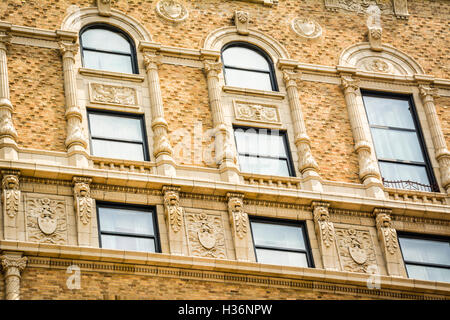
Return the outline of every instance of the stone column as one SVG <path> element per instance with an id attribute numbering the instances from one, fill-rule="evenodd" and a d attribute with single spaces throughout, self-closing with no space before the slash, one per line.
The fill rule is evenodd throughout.
<path id="1" fill-rule="evenodd" d="M 339 270 L 339 259 L 337 251 L 335 233 L 333 224 L 330 220 L 329 209 L 329 203 L 323 202 L 313 202 L 312 204 L 314 223 L 315 221 L 315 230 L 319 245 L 319 249 L 321 253 L 323 264 L 324 269 L 331 270 Z"/>
<path id="2" fill-rule="evenodd" d="M 350 76 L 343 75 L 341 79 L 350 120 L 355 146 L 355 150 L 358 156 L 359 162 L 359 176 L 363 183 L 367 188 L 368 194 L 373 197 L 381 199 L 384 199 L 383 185 L 381 181 L 381 176 L 378 167 L 376 158 L 371 146 L 370 129 L 367 122 L 364 107 L 362 103 L 358 103 L 357 98 L 357 93 L 359 89 L 359 79 L 354 79 Z"/>
<path id="3" fill-rule="evenodd" d="M 158 55 L 156 50 L 150 50 L 141 46 L 141 50 L 143 51 L 144 63 L 146 69 L 148 82 L 152 117 L 153 143 L 153 153 L 156 162 L 158 174 L 168 176 L 175 177 L 176 175 L 175 163 L 173 159 L 173 150 L 168 137 L 168 125 L 164 117 L 164 111 L 158 72 L 158 67 L 160 64 L 160 56 Z"/>
<path id="4" fill-rule="evenodd" d="M 3 188 L 2 196 L 2 200 L 4 239 L 9 240 L 18 240 L 18 224 L 17 217 L 19 213 L 19 208 L 20 202 L 21 192 L 19 188 L 19 179 L 20 171 L 14 170 L 2 170 L 2 190 Z"/>
<path id="5" fill-rule="evenodd" d="M 91 198 L 90 189 L 91 178 L 83 177 L 73 177 L 74 206 L 76 215 L 77 226 L 78 246 L 91 246 L 91 224 L 93 212 L 93 204 L 94 200 Z"/>
<path id="6" fill-rule="evenodd" d="M 22 253 L 4 252 L 4 255 L 0 256 L 0 259 L 4 275 L 5 282 L 6 300 L 20 300 L 20 287 L 21 273 L 24 269 L 26 265 L 27 259 L 26 257 L 22 257 Z"/>
<path id="7" fill-rule="evenodd" d="M 222 180 L 229 182 L 238 183 L 239 181 L 239 171 L 237 167 L 237 163 L 236 152 L 233 141 L 233 132 L 226 124 L 223 112 L 224 109 L 221 98 L 221 87 L 219 84 L 219 75 L 222 70 L 222 63 L 209 59 L 204 59 L 204 69 L 207 79 L 209 101 L 212 113 L 215 136 L 215 159 L 221 174 Z"/>
<path id="8" fill-rule="evenodd" d="M 243 194 L 237 193 L 227 193 L 228 205 L 228 209 L 231 228 L 232 236 L 233 238 L 236 256 L 236 260 L 241 261 L 249 261 L 249 244 L 251 240 L 249 237 L 249 229 L 250 231 L 248 215 L 244 211 L 243 198 Z"/>
<path id="9" fill-rule="evenodd" d="M 66 107 L 65 115 L 67 123 L 67 135 L 65 143 L 69 158 L 70 165 L 78 167 L 88 167 L 88 155 L 86 151 L 87 143 L 87 138 L 82 126 L 83 116 L 81 110 L 78 104 L 75 69 L 75 56 L 77 53 L 79 47 L 77 43 L 69 42 L 71 41 L 61 40 L 59 45 L 63 60 L 64 83 Z"/>
<path id="10" fill-rule="evenodd" d="M 179 194 L 180 188 L 172 186 L 164 186 L 162 190 L 164 196 L 164 200 L 165 216 L 168 236 L 170 252 L 171 254 L 180 255 L 184 255 L 184 249 L 183 251 L 185 235 L 184 218 L 184 209 L 180 206 L 179 201 Z"/>
<path id="11" fill-rule="evenodd" d="M 431 132 L 432 139 L 435 150 L 435 155 L 440 168 L 441 178 L 441 184 L 448 194 L 450 194 L 450 153 L 447 147 L 444 135 L 441 128 L 439 119 L 437 114 L 433 96 L 437 94 L 436 89 L 430 87 L 426 85 L 419 85 L 420 95 L 421 96 L 429 128 Z"/>
<path id="12" fill-rule="evenodd" d="M 320 192 L 323 190 L 320 177 L 318 173 L 318 166 L 311 152 L 310 143 L 310 139 L 307 134 L 300 99 L 299 92 L 296 80 L 300 78 L 300 73 L 294 72 L 293 66 L 288 64 L 287 61 L 280 61 L 279 66 L 283 72 L 283 79 L 286 87 L 295 137 L 295 144 L 297 148 L 298 156 L 298 168 L 301 173 L 307 188 L 311 190 Z"/>
<path id="13" fill-rule="evenodd" d="M 12 120 L 13 107 L 10 98 L 7 61 L 7 47 L 12 37 L 5 31 L 1 31 L 0 34 L 0 159 L 9 160 L 18 160 L 18 151 L 17 140 L 18 136 Z"/>
<path id="14" fill-rule="evenodd" d="M 376 208 L 373 212 L 376 222 L 377 232 L 381 247 L 386 263 L 387 271 L 388 275 L 393 276 L 399 276 L 406 277 L 406 270 L 404 269 L 403 258 L 399 248 L 399 245 L 396 230 L 392 228 L 391 219 L 390 214 L 391 216 L 392 210 L 390 209 L 380 208 Z"/>

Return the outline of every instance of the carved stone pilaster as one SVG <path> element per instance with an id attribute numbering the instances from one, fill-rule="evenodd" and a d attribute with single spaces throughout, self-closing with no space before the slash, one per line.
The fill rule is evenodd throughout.
<path id="1" fill-rule="evenodd" d="M 1 265 L 4 274 L 6 295 L 5 298 L 7 300 L 20 300 L 20 286 L 21 272 L 25 269 L 27 261 L 27 257 L 22 257 L 22 255 L 17 253 L 4 253 L 0 258 Z"/>
<path id="2" fill-rule="evenodd" d="M 17 240 L 18 229 L 17 226 L 17 217 L 19 213 L 19 209 L 21 194 L 19 187 L 19 179 L 20 171 L 12 170 L 2 170 L 2 185 L 3 193 L 2 191 L 3 212 L 4 238 L 7 240 Z"/>
<path id="3" fill-rule="evenodd" d="M 441 179 L 441 183 L 444 189 L 450 194 L 450 153 L 447 147 L 446 141 L 444 136 L 436 110 L 434 100 L 434 96 L 437 96 L 437 92 L 436 88 L 431 87 L 428 85 L 419 85 L 419 91 L 423 104 L 426 116 L 428 122 L 435 151 L 435 156 L 440 168 Z"/>
<path id="4" fill-rule="evenodd" d="M 149 94 L 153 120 L 152 121 L 152 129 L 154 134 L 153 139 L 153 154 L 156 160 L 157 170 L 159 174 L 169 176 L 176 176 L 175 163 L 173 159 L 173 150 L 168 137 L 168 125 L 164 116 L 164 110 L 162 97 L 159 78 L 158 69 L 161 64 L 161 56 L 154 50 L 148 50 L 142 49 L 149 87 Z"/>
<path id="5" fill-rule="evenodd" d="M 76 82 L 74 65 L 75 63 L 75 56 L 78 52 L 79 46 L 77 43 L 70 42 L 63 40 L 59 42 L 59 46 L 63 61 L 64 84 L 66 103 L 66 111 L 65 115 L 67 123 L 67 135 L 65 143 L 67 151 L 69 155 L 69 161 L 71 165 L 82 167 L 87 167 L 88 165 L 86 148 L 87 146 L 87 138 L 82 125 L 83 117 L 81 110 L 78 104 Z"/>
<path id="6" fill-rule="evenodd" d="M 91 223 L 93 212 L 94 201 L 91 197 L 90 190 L 90 184 L 93 180 L 91 178 L 83 177 L 73 177 L 73 189 L 74 195 L 75 211 L 77 219 L 77 224 L 78 246 L 90 246 L 91 232 Z"/>
<path id="7" fill-rule="evenodd" d="M 241 35 L 248 35 L 249 33 L 248 27 L 249 23 L 250 17 L 248 12 L 240 11 L 235 11 L 234 20 L 237 29 L 237 33 Z"/>
<path id="8" fill-rule="evenodd" d="M 213 120 L 215 137 L 215 160 L 221 171 L 222 179 L 229 182 L 239 182 L 239 178 L 237 174 L 237 160 L 236 153 L 233 142 L 233 135 L 230 131 L 230 126 L 227 126 L 224 117 L 223 110 L 224 110 L 221 99 L 221 88 L 219 84 L 219 75 L 222 70 L 222 64 L 218 61 L 204 59 L 204 71 L 207 79 L 209 100 L 211 108 Z"/>
<path id="9" fill-rule="evenodd" d="M 10 160 L 14 160 L 18 159 L 18 152 L 17 139 L 18 135 L 12 120 L 13 106 L 10 100 L 9 81 L 8 77 L 7 56 L 7 49 L 11 39 L 11 35 L 6 32 L 0 32 L 0 159 Z"/>
<path id="10" fill-rule="evenodd" d="M 249 261 L 249 256 L 248 254 L 249 250 L 249 241 L 248 237 L 249 225 L 249 221 L 247 213 L 245 213 L 244 209 L 243 198 L 243 194 L 235 193 L 227 193 L 228 203 L 228 210 L 229 216 L 233 239 L 235 247 L 236 259 L 240 261 Z"/>
<path id="11" fill-rule="evenodd" d="M 389 275 L 394 276 L 404 276 L 405 272 L 403 267 L 403 263 L 402 256 L 400 252 L 397 234 L 396 230 L 392 227 L 391 220 L 391 216 L 392 210 L 383 208 L 376 208 L 373 212 L 376 222 L 377 233 L 384 256 L 386 263 L 387 271 Z"/>
<path id="12" fill-rule="evenodd" d="M 97 0 L 97 6 L 99 11 L 99 15 L 102 16 L 111 16 L 111 1 L 109 0 Z"/>
<path id="13" fill-rule="evenodd" d="M 384 198 L 383 186 L 381 182 L 381 178 L 375 156 L 370 143 L 370 137 L 369 135 L 370 129 L 366 120 L 366 117 L 362 100 L 358 104 L 357 96 L 359 100 L 360 98 L 358 94 L 360 82 L 359 79 L 355 79 L 347 75 L 341 75 L 341 86 L 344 92 L 346 102 L 349 114 L 350 121 L 352 129 L 353 137 L 355 144 L 355 152 L 357 153 L 359 162 L 359 176 L 362 181 L 369 189 L 370 195 L 377 198 Z"/>
<path id="14" fill-rule="evenodd" d="M 333 222 L 330 221 L 329 208 L 330 203 L 322 202 L 313 202 L 311 206 L 313 210 L 313 219 L 314 217 L 316 235 L 318 240 L 319 248 L 322 258 L 324 268 L 330 270 L 338 270 L 339 268 L 337 251 L 335 242 L 336 240 Z"/>
<path id="15" fill-rule="evenodd" d="M 322 191 L 322 186 L 320 181 L 320 177 L 318 173 L 318 166 L 312 154 L 310 144 L 310 139 L 307 134 L 300 99 L 297 83 L 297 81 L 300 77 L 301 73 L 294 72 L 293 68 L 284 67 L 283 63 L 279 63 L 279 65 L 283 71 L 283 79 L 286 87 L 291 114 L 294 129 L 295 139 L 295 144 L 297 148 L 299 162 L 298 163 L 298 168 L 305 180 L 305 185 L 310 189 L 316 191 Z"/>
<path id="16" fill-rule="evenodd" d="M 173 186 L 164 186 L 162 190 L 164 197 L 164 206 L 166 223 L 169 241 L 170 252 L 171 254 L 182 255 L 185 235 L 184 230 L 184 209 L 180 206 L 179 201 L 179 194 L 180 188 Z"/>

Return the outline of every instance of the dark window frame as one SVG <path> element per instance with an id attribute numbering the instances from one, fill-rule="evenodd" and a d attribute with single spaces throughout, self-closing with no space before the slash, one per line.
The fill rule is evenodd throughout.
<path id="1" fill-rule="evenodd" d="M 276 78 L 274 65 L 272 60 L 268 54 L 264 50 L 257 46 L 247 42 L 237 41 L 228 43 L 222 47 L 221 54 L 221 59 L 223 63 L 223 70 L 224 74 L 225 84 L 227 83 L 226 70 L 227 68 L 237 70 L 252 72 L 256 72 L 260 73 L 269 74 L 270 82 L 271 80 L 272 91 L 277 92 L 279 91 L 277 80 Z M 227 49 L 232 47 L 242 47 L 253 51 L 257 53 L 263 57 L 267 62 L 269 66 L 269 71 L 254 69 L 250 69 L 242 68 L 231 66 L 227 66 L 223 57 L 223 52 Z"/>
<path id="2" fill-rule="evenodd" d="M 428 240 L 446 242 L 450 244 L 450 237 L 445 236 L 441 235 L 435 235 L 416 233 L 404 231 L 398 231 L 397 234 L 398 242 L 402 258 L 408 278 L 413 279 L 409 277 L 408 271 L 406 265 L 413 265 L 427 267 L 439 268 L 450 269 L 450 265 L 446 265 L 431 263 L 427 263 L 405 260 L 402 247 L 400 242 L 400 238 L 405 238 L 423 240 Z M 450 283 L 450 278 L 449 281 Z"/>
<path id="3" fill-rule="evenodd" d="M 258 259 L 256 249 L 265 249 L 276 250 L 286 252 L 292 252 L 305 253 L 307 262 L 308 264 L 307 268 L 315 268 L 315 266 L 308 234 L 306 221 L 300 221 L 287 219 L 269 218 L 270 217 L 251 216 L 249 214 L 249 221 L 253 247 L 256 261 L 258 263 Z M 287 248 L 264 246 L 256 246 L 254 238 L 252 224 L 253 220 L 255 222 L 262 223 L 282 225 L 298 227 L 301 227 L 305 246 L 305 250 L 301 249 L 295 250 L 296 249 Z"/>
<path id="4" fill-rule="evenodd" d="M 141 124 L 142 138 L 142 142 L 127 140 L 121 140 L 102 137 L 94 137 L 95 140 L 111 141 L 116 142 L 122 142 L 136 144 L 142 144 L 143 148 L 143 152 L 144 160 L 142 161 L 150 161 L 149 153 L 148 149 L 147 140 L 148 142 L 144 116 L 143 114 L 137 114 L 122 112 L 106 110 L 102 110 L 90 108 L 87 109 L 88 122 L 90 149 L 91 154 L 93 155 L 93 146 L 92 141 L 93 137 L 91 132 L 90 114 L 96 114 L 112 116 L 121 117 L 126 117 L 135 119 L 139 119 Z M 136 161 L 134 160 L 121 159 L 119 160 L 132 161 Z M 118 159 L 116 158 L 110 158 L 113 159 Z"/>
<path id="5" fill-rule="evenodd" d="M 391 130 L 413 132 L 417 134 L 419 144 L 424 161 L 423 163 L 419 162 L 394 159 L 380 159 L 374 149 L 377 159 L 378 167 L 380 161 L 383 162 L 408 165 L 424 167 L 430 184 L 429 186 L 431 192 L 440 192 L 438 184 L 434 174 L 432 165 L 430 160 L 421 125 L 419 119 L 416 106 L 414 102 L 413 94 L 404 94 L 381 91 L 362 89 L 360 89 L 367 121 L 369 125 L 372 141 L 375 141 L 372 134 L 372 128 L 379 128 Z M 379 98 L 387 98 L 408 101 L 411 115 L 415 129 L 415 130 L 403 128 L 384 126 L 370 124 L 364 100 L 364 96 Z"/>
<path id="6" fill-rule="evenodd" d="M 79 36 L 82 64 L 83 68 L 85 66 L 84 61 L 84 50 L 92 52 L 96 52 L 113 54 L 126 56 L 130 56 L 131 60 L 132 74 L 139 74 L 139 70 L 137 60 L 137 55 L 135 43 L 131 36 L 121 29 L 112 25 L 104 23 L 95 23 L 84 26 L 80 31 Z M 86 31 L 91 29 L 101 29 L 110 31 L 121 35 L 129 42 L 131 50 L 129 54 L 124 52 L 116 51 L 109 51 L 86 47 L 83 46 L 82 38 L 82 34 Z M 103 70 L 101 71 L 116 72 L 118 71 Z"/>
<path id="7" fill-rule="evenodd" d="M 233 125 L 233 134 L 235 142 L 236 149 L 238 156 L 253 157 L 259 158 L 278 159 L 286 160 L 288 165 L 289 177 L 296 177 L 296 174 L 289 143 L 288 135 L 287 130 L 283 130 L 270 128 L 254 127 L 238 125 Z M 284 158 L 267 156 L 263 156 L 251 154 L 240 153 L 237 147 L 237 141 L 235 133 L 236 129 L 241 129 L 245 130 L 252 129 L 256 130 L 259 133 L 260 130 L 267 130 L 267 132 L 277 131 L 284 136 L 283 137 L 285 145 L 286 157 Z M 245 172 L 244 173 L 256 174 L 257 173 Z"/>
<path id="8" fill-rule="evenodd" d="M 153 239 L 155 244 L 155 253 L 161 253 L 161 249 L 160 236 L 157 215 L 156 206 L 149 206 L 134 204 L 128 204 L 113 202 L 104 201 L 100 201 L 96 200 L 96 204 L 97 226 L 98 233 L 99 247 L 102 248 L 102 241 L 101 239 L 102 235 L 106 235 L 121 236 L 137 238 Z M 140 211 L 152 214 L 152 218 L 154 229 L 154 236 L 146 236 L 142 234 L 137 234 L 118 232 L 112 232 L 110 231 L 102 232 L 101 227 L 100 218 L 99 207 L 113 208 L 129 210 Z"/>

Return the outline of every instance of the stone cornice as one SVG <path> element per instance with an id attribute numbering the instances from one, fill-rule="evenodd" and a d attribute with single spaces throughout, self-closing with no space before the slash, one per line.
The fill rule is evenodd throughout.
<path id="1" fill-rule="evenodd" d="M 65 269 L 75 263 L 80 267 L 82 272 L 97 272 L 102 273 L 146 275 L 154 277 L 180 278 L 180 277 L 204 281 L 210 281 L 231 282 L 250 285 L 261 285 L 265 286 L 317 290 L 345 295 L 357 295 L 369 298 L 428 299 L 450 299 L 450 283 L 445 283 L 386 276 L 379 276 L 380 284 L 380 289 L 369 289 L 366 284 L 371 275 L 356 273 L 307 268 L 267 265 L 258 263 L 172 255 L 157 253 L 135 252 L 86 247 L 81 247 L 9 241 L 0 241 L 0 251 L 11 250 L 24 253 L 28 260 L 27 268 Z"/>

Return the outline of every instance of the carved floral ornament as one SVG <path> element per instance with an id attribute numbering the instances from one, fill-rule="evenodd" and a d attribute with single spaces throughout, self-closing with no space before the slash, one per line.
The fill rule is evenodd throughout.
<path id="1" fill-rule="evenodd" d="M 334 233 L 334 226 L 330 219 L 329 211 L 328 210 L 328 206 L 322 205 L 318 205 L 314 207 L 313 216 L 314 214 L 314 221 L 318 224 L 318 228 L 321 233 L 322 240 L 326 247 L 330 247 L 333 242 L 335 238 Z"/>
<path id="2" fill-rule="evenodd" d="M 407 0 L 324 0 L 324 3 L 327 10 L 334 11 L 342 10 L 360 13 L 365 13 L 370 6 L 377 6 L 380 10 L 381 14 L 390 14 L 394 13 L 398 18 L 404 19 L 408 17 Z"/>
<path id="3" fill-rule="evenodd" d="M 232 225 L 235 230 L 237 236 L 242 239 L 246 236 L 247 232 L 248 217 L 243 208 L 243 201 L 242 197 L 233 196 L 229 198 L 228 205 L 230 217 L 232 220 Z"/>
<path id="4" fill-rule="evenodd" d="M 11 218 L 13 218 L 17 216 L 19 210 L 20 196 L 19 183 L 19 179 L 18 174 L 5 174 L 4 172 L 2 182 L 3 194 L 4 192 L 3 203 L 4 209 L 7 215 Z"/>
<path id="5" fill-rule="evenodd" d="M 174 232 L 179 232 L 182 226 L 182 221 L 184 212 L 183 208 L 179 206 L 179 192 L 174 189 L 168 189 L 164 191 L 164 202 L 166 217 L 168 221 L 170 226 Z"/>
<path id="6" fill-rule="evenodd" d="M 92 216 L 93 204 L 93 200 L 90 195 L 90 188 L 89 184 L 92 180 L 89 178 L 74 178 L 74 192 L 76 203 L 75 203 L 78 216 L 82 223 L 86 225 L 90 222 Z"/>
<path id="7" fill-rule="evenodd" d="M 304 38 L 310 39 L 314 39 L 320 37 L 322 34 L 322 29 L 320 25 L 315 21 L 309 18 L 296 18 L 292 20 L 291 26 L 294 32 L 298 35 Z"/>
<path id="8" fill-rule="evenodd" d="M 156 10 L 159 15 L 163 18 L 169 21 L 174 22 L 180 22 L 184 20 L 188 17 L 188 12 L 184 5 L 178 2 L 179 1 L 169 0 L 162 0 L 157 3 Z"/>
<path id="9" fill-rule="evenodd" d="M 107 104 L 123 105 L 128 106 L 137 106 L 137 93 L 135 88 L 120 86 L 109 85 L 98 83 L 90 83 L 90 99 L 92 103 Z"/>
<path id="10" fill-rule="evenodd" d="M 258 122 L 263 122 L 279 124 L 280 120 L 278 109 L 276 106 L 270 105 L 265 105 L 249 103 L 238 101 L 234 101 L 234 106 L 235 116 L 237 120 L 249 121 Z"/>
<path id="11" fill-rule="evenodd" d="M 392 227 L 391 222 L 391 218 L 389 214 L 383 212 L 379 212 L 376 217 L 376 224 L 381 236 L 384 238 L 386 249 L 390 254 L 395 254 L 398 248 L 398 242 L 396 230 Z"/>

